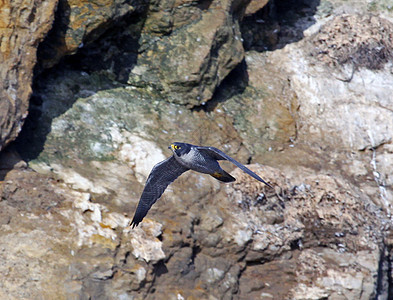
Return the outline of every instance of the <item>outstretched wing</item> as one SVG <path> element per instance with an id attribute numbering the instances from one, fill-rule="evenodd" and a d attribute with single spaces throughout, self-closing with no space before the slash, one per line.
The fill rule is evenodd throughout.
<path id="1" fill-rule="evenodd" d="M 172 182 L 183 173 L 189 169 L 179 164 L 173 155 L 167 159 L 155 165 L 152 170 L 147 180 L 131 224 L 133 228 L 139 224 L 146 215 L 149 210 L 154 203 L 159 199 L 167 187 Z"/>
<path id="2" fill-rule="evenodd" d="M 209 147 L 197 146 L 198 150 L 202 152 L 206 152 L 208 155 L 217 160 L 227 160 L 234 164 L 246 173 L 253 177 L 254 178 L 272 188 L 274 188 L 273 187 L 256 174 L 249 169 L 245 166 L 231 157 L 226 154 L 222 151 L 214 147 Z"/>

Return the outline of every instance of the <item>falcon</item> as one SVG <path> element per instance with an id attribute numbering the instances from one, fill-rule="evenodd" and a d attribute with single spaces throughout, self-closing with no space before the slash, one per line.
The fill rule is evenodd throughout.
<path id="1" fill-rule="evenodd" d="M 225 182 L 234 182 L 236 179 L 222 169 L 217 160 L 225 160 L 229 161 L 254 178 L 272 188 L 273 187 L 245 166 L 223 152 L 217 148 L 200 146 L 184 143 L 175 142 L 168 147 L 173 152 L 172 156 L 154 166 L 147 180 L 132 221 L 129 225 L 133 228 L 139 224 L 152 206 L 161 196 L 169 184 L 171 183 L 183 173 L 190 170 L 211 175 L 218 180 Z"/>

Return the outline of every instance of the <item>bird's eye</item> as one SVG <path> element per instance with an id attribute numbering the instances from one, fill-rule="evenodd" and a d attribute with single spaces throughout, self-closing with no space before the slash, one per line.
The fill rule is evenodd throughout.
<path id="1" fill-rule="evenodd" d="M 174 149 L 175 150 L 180 149 L 180 146 L 172 144 L 171 146 L 173 150 Z"/>

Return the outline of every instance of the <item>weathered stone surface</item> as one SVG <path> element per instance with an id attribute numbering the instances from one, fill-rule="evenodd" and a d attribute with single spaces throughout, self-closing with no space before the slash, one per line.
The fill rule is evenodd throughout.
<path id="1" fill-rule="evenodd" d="M 247 147 L 254 154 L 262 154 L 261 156 L 268 151 L 282 149 L 283 145 L 287 145 L 295 139 L 297 134 L 296 129 L 295 116 L 293 113 L 296 109 L 297 100 L 295 95 L 290 93 L 279 95 L 269 93 L 266 82 L 274 81 L 276 80 L 268 80 L 261 86 L 253 86 L 250 80 L 250 86 L 245 89 L 240 95 L 235 95 L 218 104 L 216 110 L 224 112 L 233 118 L 233 125 Z M 247 55 L 246 60 L 250 57 Z"/>
<path id="2" fill-rule="evenodd" d="M 76 297 L 97 297 L 104 294 L 114 298 L 116 293 L 112 291 L 112 285 L 108 286 L 104 283 L 116 276 L 114 291 L 125 294 L 129 286 L 123 290 L 116 289 L 116 285 L 122 285 L 124 280 L 136 290 L 152 276 L 146 273 L 146 264 L 142 261 L 160 260 L 164 258 L 161 247 L 162 243 L 155 237 L 161 233 L 155 229 L 160 227 L 157 223 L 149 222 L 155 226 L 145 226 L 137 231 L 131 231 L 127 226 L 130 220 L 122 214 L 111 211 L 105 205 L 93 202 L 89 193 L 82 193 L 71 190 L 52 179 L 28 170 L 21 169 L 9 172 L 0 186 L 1 200 L 1 231 L 0 238 L 2 245 L 0 270 L 7 278 L 1 282 L 0 296 L 4 299 L 28 299 L 44 297 L 49 299 L 56 298 L 66 299 Z M 128 256 L 132 248 L 135 259 L 130 263 Z M 98 282 L 104 282 L 102 289 L 97 287 Z M 144 250 L 155 249 L 149 253 Z M 127 246 L 127 251 L 120 250 Z M 6 220 L 3 216 L 10 216 Z M 139 264 L 137 258 L 142 259 Z M 19 226 L 19 230 L 14 230 Z"/>
<path id="3" fill-rule="evenodd" d="M 75 211 L 62 212 L 74 225 L 76 247 L 83 249 L 80 260 L 93 250 L 95 261 L 106 252 L 94 269 L 77 267 L 73 272 L 88 277 L 75 287 L 76 293 L 81 293 L 80 286 L 87 287 L 86 295 L 95 295 L 94 279 L 105 282 L 105 295 L 126 295 L 153 299 L 160 295 L 171 297 L 228 298 L 238 295 L 240 299 L 274 295 L 279 285 L 282 298 L 294 296 L 301 298 L 307 293 L 334 296 L 336 291 L 327 284 L 334 281 L 333 286 L 341 285 L 340 291 L 350 296 L 375 294 L 381 237 L 378 233 L 384 218 L 366 196 L 362 197 L 341 179 L 321 175 L 315 176 L 309 171 L 293 169 L 289 179 L 273 168 L 249 166 L 272 184 L 278 185 L 275 193 L 238 170 L 233 172 L 237 180 L 235 184 L 223 186 L 211 177 L 189 172 L 177 180 L 164 194 L 162 199 L 152 208 L 143 225 L 134 231 L 126 227 L 128 218 L 118 212 L 133 213 L 145 180 L 153 165 L 168 155 L 165 150 L 170 140 L 190 140 L 194 143 L 208 144 L 223 143 L 223 149 L 240 160 L 248 158 L 251 153 L 237 142 L 243 139 L 236 133 L 236 103 L 235 99 L 241 99 L 251 107 L 258 97 L 243 98 L 233 98 L 221 103 L 207 115 L 203 111 L 193 112 L 174 104 L 162 104 L 158 96 L 138 89 L 120 88 L 98 92 L 92 96 L 78 99 L 67 112 L 57 117 L 56 110 L 62 111 L 61 104 L 66 106 L 74 84 L 84 78 L 78 93 L 84 96 L 95 81 L 88 75 L 73 74 L 74 79 L 63 80 L 64 74 L 52 78 L 51 83 L 62 93 L 58 93 L 52 89 L 40 89 L 44 107 L 52 107 L 57 109 L 41 112 L 42 127 L 52 126 L 41 153 L 30 165 L 41 172 L 55 174 L 72 188 L 80 190 L 72 200 Z M 337 274 L 344 271 L 343 267 L 324 258 L 319 262 L 328 273 L 317 273 L 312 275 L 319 280 L 309 284 L 308 259 L 303 259 L 302 250 L 323 251 L 323 247 L 333 250 L 329 255 L 347 253 L 354 263 L 344 269 L 350 271 L 361 268 L 362 273 L 340 278 Z M 243 140 L 249 140 L 250 128 L 258 127 L 257 118 L 243 117 L 254 126 L 245 126 Z M 265 89 L 258 84 L 264 80 L 252 74 L 250 83 L 255 91 Z M 248 61 L 251 70 L 255 70 L 258 60 L 255 52 L 253 59 Z M 364 259 L 355 260 L 357 248 L 364 250 Z M 286 286 L 276 279 L 286 277 Z M 281 97 L 278 104 L 292 98 Z M 258 282 L 248 280 L 253 277 L 259 278 Z M 345 288 L 348 282 L 352 284 L 351 289 Z M 298 264 L 298 273 L 292 270 Z M 256 110 L 252 114 L 259 115 L 260 111 Z M 154 286 L 154 293 L 147 293 Z M 358 286 L 359 279 L 365 284 Z M 234 117 L 225 116 L 226 112 Z"/>
<path id="4" fill-rule="evenodd" d="M 319 22 L 303 34 L 307 37 L 300 42 L 287 45 L 285 48 L 264 54 L 255 52 L 247 52 L 246 61 L 250 70 L 264 69 L 264 72 L 250 72 L 249 85 L 270 90 L 276 95 L 281 95 L 277 99 L 284 107 L 288 107 L 289 111 L 295 120 L 297 145 L 304 143 L 316 145 L 320 147 L 338 150 L 343 153 L 349 151 L 365 151 L 365 155 L 358 154 L 364 162 L 360 164 L 353 161 L 344 162 L 348 165 L 349 174 L 358 178 L 368 176 L 378 183 L 374 188 L 362 186 L 369 195 L 373 194 L 374 201 L 385 208 L 391 210 L 393 196 L 390 181 L 390 172 L 385 169 L 392 159 L 390 145 L 393 138 L 392 107 L 389 101 L 393 79 L 390 69 L 393 62 L 388 50 L 381 52 L 380 60 L 376 66 L 367 65 L 370 55 L 378 55 L 368 53 L 363 49 L 388 49 L 392 39 L 389 33 L 393 23 L 378 16 L 360 15 L 346 15 L 326 20 L 323 28 Z M 362 31 L 373 32 L 372 36 L 363 34 Z M 357 60 L 351 63 L 348 57 L 352 57 Z M 323 55 L 324 51 L 328 51 L 332 55 Z M 375 43 L 383 46 L 373 48 Z M 278 75 L 272 78 L 272 72 Z M 342 162 L 347 161 L 343 155 Z"/>
<path id="5" fill-rule="evenodd" d="M 182 3 L 172 3 L 172 7 L 163 11 L 161 7 L 151 7 L 151 12 L 148 16 L 143 32 L 142 45 L 143 52 L 138 56 L 138 62 L 131 72 L 129 82 L 130 84 L 139 86 L 152 85 L 159 90 L 163 91 L 168 101 L 193 106 L 199 105 L 211 99 L 216 88 L 235 66 L 242 61 L 244 54 L 238 22 L 241 16 L 242 4 L 235 1 L 214 1 L 206 7 L 195 4 L 186 6 Z M 151 40 L 151 36 L 158 34 L 164 35 Z M 147 35 L 150 39 L 149 43 L 143 42 Z M 179 21 L 179 14 L 183 17 L 183 21 Z"/>
<path id="6" fill-rule="evenodd" d="M 39 51 L 40 63 L 41 67 L 48 68 L 54 66 L 62 57 L 76 53 L 78 49 L 83 47 L 94 41 L 103 33 L 124 17 L 136 11 L 142 12 L 146 6 L 144 1 L 102 0 L 95 1 L 89 0 L 80 1 L 72 0 L 60 0 L 57 11 L 54 26 L 50 33 L 41 46 Z"/>
<path id="7" fill-rule="evenodd" d="M 343 71 L 336 65 L 326 65 L 321 56 L 311 56 L 316 41 L 321 45 L 341 45 L 331 37 L 341 35 L 333 29 L 341 24 L 328 17 L 303 34 L 304 28 L 339 10 L 336 1 L 321 1 L 315 18 L 308 15 L 315 7 L 300 9 L 289 22 L 283 18 L 277 34 L 279 50 L 261 53 L 254 51 L 246 53 L 244 65 L 234 71 L 208 103 L 190 110 L 182 105 L 165 102 L 156 89 L 128 87 L 118 82 L 110 71 L 92 67 L 85 72 L 65 64 L 42 75 L 36 80 L 29 130 L 25 131 L 17 148 L 34 169 L 48 175 L 41 175 L 26 168 L 12 149 L 0 159 L 0 232 L 1 248 L 0 273 L 5 275 L 1 283 L 0 298 L 21 298 L 164 299 L 351 299 L 390 298 L 392 291 L 391 273 L 392 225 L 390 192 L 392 157 L 391 143 L 379 138 L 379 134 L 391 137 L 382 120 L 374 120 L 375 140 L 371 145 L 355 139 L 353 146 L 345 142 L 354 127 L 345 129 L 339 104 L 347 105 L 346 96 L 354 102 L 354 87 L 367 110 L 377 96 L 354 84 L 359 73 L 366 80 L 382 78 L 387 66 L 378 71 L 358 68 L 351 83 L 342 84 L 324 80 L 334 73 Z M 218 147 L 245 164 L 253 162 L 249 167 L 276 187 L 273 191 L 237 169 L 231 172 L 238 180 L 224 185 L 207 175 L 187 172 L 170 186 L 136 230 L 128 227 L 146 178 L 154 164 L 170 155 L 167 145 L 176 140 Z M 198 2 L 195 17 L 189 9 L 195 2 L 152 2 L 141 41 L 154 43 L 182 34 L 183 27 L 192 28 L 216 7 L 216 2 Z M 339 90 L 340 103 L 332 91 L 316 88 L 327 82 L 329 88 Z M 314 114 L 315 102 L 328 104 Z M 375 22 L 364 22 L 364 26 L 386 23 L 377 18 Z M 386 105 L 382 100 L 387 94 L 383 90 L 378 105 Z M 364 113 L 358 121 L 371 122 Z M 223 167 L 230 171 L 233 165 L 222 162 Z M 147 43 L 140 49 L 155 49 Z M 318 135 L 308 129 L 318 127 Z M 107 54 L 102 60 L 114 55 L 115 51 Z M 356 6 L 347 9 L 362 11 Z"/>
<path id="8" fill-rule="evenodd" d="M 147 221 L 140 228 L 136 228 L 134 232 L 133 236 L 130 241 L 133 249 L 132 254 L 138 259 L 142 259 L 148 263 L 150 262 L 156 263 L 165 258 L 165 255 L 161 247 L 162 243 L 157 237 L 161 235 L 161 226 L 155 222 Z"/>
<path id="9" fill-rule="evenodd" d="M 344 65 L 350 65 L 353 69 L 353 73 L 360 68 L 365 68 L 371 70 L 383 69 L 386 64 L 393 61 L 393 39 L 390 33 L 393 29 L 393 24 L 387 20 L 377 16 L 367 15 L 344 15 L 335 17 L 331 22 L 324 25 L 315 37 L 311 38 L 314 48 L 312 55 L 329 66 L 333 66 L 339 69 Z M 350 76 L 345 80 L 351 81 Z"/>
<path id="10" fill-rule="evenodd" d="M 232 124 L 233 119 L 222 110 L 218 110 L 209 116 L 202 111 L 190 111 L 182 106 L 166 103 L 154 93 L 147 93 L 142 89 L 120 88 L 99 92 L 92 96 L 78 99 L 68 111 L 58 116 L 69 107 L 70 97 L 83 97 L 109 84 L 85 73 L 70 72 L 67 79 L 62 71 L 58 77 L 54 76 L 45 83 L 57 88 L 36 89 L 36 94 L 42 98 L 42 105 L 36 107 L 38 117 L 35 122 L 40 124 L 32 130 L 23 133 L 29 141 L 29 151 L 26 150 L 26 144 L 22 144 L 20 148 L 25 158 L 29 159 L 40 156 L 30 165 L 41 172 L 55 172 L 67 183 L 80 190 L 115 196 L 117 203 L 128 204 L 131 196 L 136 198 L 141 191 L 141 185 L 131 192 L 128 188 L 128 183 L 131 179 L 143 184 L 154 164 L 164 159 L 170 152 L 167 148 L 170 142 L 178 140 L 188 141 L 197 144 L 221 144 L 224 150 L 231 154 L 236 152 L 239 160 L 246 162 L 251 153 L 240 142 L 238 134 Z M 71 96 L 77 85 L 79 92 Z M 41 138 L 46 135 L 45 140 Z"/>
<path id="11" fill-rule="evenodd" d="M 299 84 L 300 77 L 295 75 L 293 82 L 295 88 L 309 95 L 313 107 L 303 104 L 303 108 L 298 111 L 301 120 L 313 118 L 315 121 L 313 126 L 304 126 L 303 133 L 309 136 L 327 140 L 329 144 L 342 148 L 348 148 L 356 150 L 373 149 L 380 147 L 382 156 L 389 156 L 389 151 L 384 145 L 389 143 L 393 140 L 392 105 L 387 99 L 391 98 L 391 88 L 390 83 L 393 79 L 392 73 L 389 71 L 393 62 L 393 56 L 381 53 L 384 58 L 373 66 L 366 63 L 371 55 L 358 48 L 354 64 L 348 63 L 337 68 L 327 76 L 328 69 L 321 72 L 319 63 L 310 69 L 309 74 L 319 74 L 319 84 L 315 85 L 311 79 L 308 90 L 303 90 L 305 86 Z M 380 35 L 374 34 L 376 41 L 370 38 L 369 42 L 363 43 L 364 48 L 372 47 L 372 43 L 393 43 L 392 37 L 382 34 L 385 30 L 389 31 L 389 26 L 393 28 L 393 23 L 377 18 L 359 18 L 355 16 L 349 20 L 360 23 L 371 31 L 380 30 Z M 385 187 L 385 178 L 389 178 L 389 173 L 381 173 L 381 177 L 376 180 Z M 344 51 L 351 51 L 359 46 L 356 41 L 350 48 Z M 323 127 L 325 132 L 331 132 L 335 134 L 329 136 L 317 129 Z M 374 171 L 378 172 L 383 164 L 375 164 Z M 319 39 L 321 32 L 311 37 L 311 40 Z M 318 100 L 313 97 L 313 92 L 321 95 Z M 334 141 L 329 137 L 336 135 L 340 139 Z M 388 191 L 388 198 L 393 199 L 393 195 Z M 378 66 L 382 70 L 373 70 Z M 331 92 L 334 85 L 335 93 Z M 356 31 L 351 34 L 358 35 Z M 331 26 L 327 23 L 326 27 Z"/>
<path id="12" fill-rule="evenodd" d="M 2 84 L 0 91 L 0 151 L 11 141 L 15 139 L 20 130 L 27 115 L 28 103 L 31 92 L 31 85 L 33 73 L 33 68 L 35 64 L 37 47 L 51 27 L 54 16 L 54 11 L 58 1 L 40 1 L 18 0 L 16 1 L 3 1 L 1 5 L 0 18 L 0 39 L 1 43 L 0 52 L 0 60 L 1 64 L 0 73 Z"/>
<path id="13" fill-rule="evenodd" d="M 381 249 L 382 233 L 389 229 L 389 222 L 380 210 L 342 181 L 327 175 L 310 176 L 301 181 L 302 185 L 295 185 L 279 171 L 273 168 L 250 165 L 251 169 L 276 186 L 275 192 L 238 170 L 231 173 L 237 178 L 236 184 L 223 186 L 197 201 L 187 197 L 187 178 L 181 186 L 174 182 L 170 193 L 174 199 L 169 199 L 168 194 L 155 205 L 164 209 L 151 209 L 147 219 L 135 231 L 126 226 L 131 219 L 121 214 L 117 204 L 109 202 L 97 203 L 90 193 L 73 191 L 62 183 L 23 169 L 10 172 L 1 184 L 2 212 L 12 217 L 2 225 L 0 237 L 3 246 L 1 267 L 8 275 L 2 280 L 2 293 L 17 298 L 33 298 L 41 293 L 50 298 L 56 294 L 66 297 L 130 297 L 152 299 L 165 295 L 170 298 L 187 297 L 206 298 L 210 297 L 247 299 L 268 296 L 297 299 L 343 295 L 349 298 L 369 299 L 376 295 Z M 204 177 L 187 172 L 194 193 L 196 177 Z M 178 212 L 172 213 L 180 203 L 180 197 L 183 203 Z M 29 204 L 31 199 L 44 200 Z M 216 236 L 215 242 L 205 242 Z M 303 177 L 300 171 L 295 178 Z"/>
<path id="14" fill-rule="evenodd" d="M 363 210 L 364 201 L 342 182 L 327 176 L 306 177 L 300 186 L 295 186 L 291 195 L 283 191 L 284 198 L 275 199 L 268 194 L 263 198 L 255 185 L 247 180 L 247 178 L 236 169 L 232 174 L 238 178 L 238 185 L 228 186 L 227 191 L 235 199 L 228 198 L 230 203 L 237 202 L 239 207 L 231 205 L 231 210 L 243 210 L 232 214 L 237 217 L 226 221 L 236 224 L 226 236 L 236 236 L 236 230 L 249 228 L 250 232 L 246 261 L 255 262 L 245 272 L 244 284 L 240 286 L 240 292 L 249 297 L 258 297 L 262 292 L 281 298 L 314 299 L 315 292 L 320 297 L 334 297 L 341 294 L 349 298 L 369 299 L 375 296 L 378 272 L 378 263 L 380 259 L 379 234 L 369 229 L 366 224 L 373 219 L 372 215 L 379 212 L 374 205 L 373 212 Z M 278 217 L 271 224 L 258 213 L 260 208 L 264 215 L 272 210 Z M 284 251 L 280 259 L 271 260 L 268 256 L 277 257 L 277 251 Z M 247 276 L 258 277 L 258 282 L 247 280 Z M 271 261 L 258 266 L 257 261 Z M 274 174 L 274 170 L 267 170 L 268 175 Z M 285 183 L 281 181 L 280 188 L 285 187 Z M 310 241 L 317 242 L 312 247 Z"/>

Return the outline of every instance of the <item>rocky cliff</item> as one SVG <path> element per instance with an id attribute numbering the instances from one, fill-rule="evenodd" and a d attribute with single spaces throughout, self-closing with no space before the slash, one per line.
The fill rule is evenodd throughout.
<path id="1" fill-rule="evenodd" d="M 4 2 L 1 12 L 4 16 L 1 45 L 3 86 L 0 108 L 1 143 L 0 170 L 0 252 L 0 299 L 389 299 L 393 297 L 392 265 L 393 143 L 392 69 L 393 65 L 393 14 L 389 1 L 241 1 L 82 1 L 61 0 L 53 1 Z M 138 227 L 133 230 L 128 226 L 151 168 L 171 154 L 167 146 L 174 140 L 218 147 L 248 166 L 274 186 L 272 190 L 227 163 L 221 163 L 238 181 L 223 185 L 212 177 L 188 171 L 172 184 Z"/>

